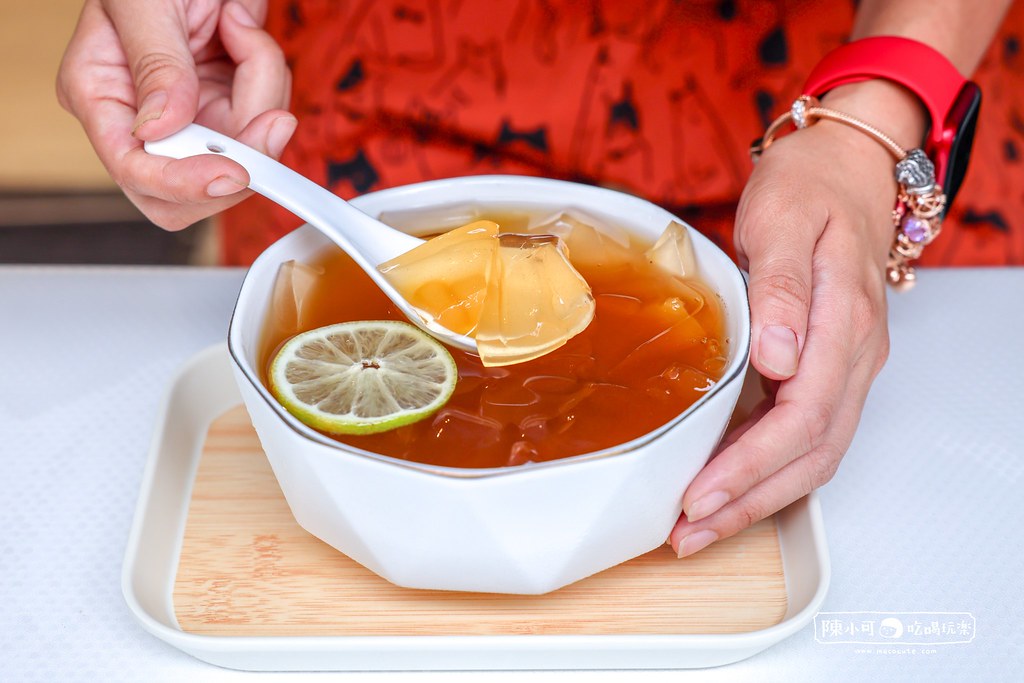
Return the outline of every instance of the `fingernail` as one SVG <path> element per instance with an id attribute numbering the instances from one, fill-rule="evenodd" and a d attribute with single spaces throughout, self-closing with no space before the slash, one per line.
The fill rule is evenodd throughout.
<path id="1" fill-rule="evenodd" d="M 267 136 L 267 151 L 271 156 L 276 158 L 280 156 L 289 140 L 296 129 L 298 123 L 296 118 L 292 116 L 281 116 L 273 122 Z"/>
<path id="2" fill-rule="evenodd" d="M 762 330 L 759 342 L 759 361 L 766 368 L 784 377 L 790 377 L 796 372 L 798 360 L 798 348 L 796 334 L 790 328 L 783 326 L 768 326 Z"/>
<path id="3" fill-rule="evenodd" d="M 683 538 L 680 542 L 678 548 L 678 558 L 682 558 L 694 554 L 712 543 L 718 539 L 718 534 L 711 530 L 702 530 L 689 535 Z"/>
<path id="4" fill-rule="evenodd" d="M 715 491 L 700 498 L 691 505 L 687 511 L 687 521 L 694 522 L 704 518 L 715 512 L 729 502 L 730 498 L 726 492 L 722 491 Z"/>
<path id="5" fill-rule="evenodd" d="M 156 91 L 147 96 L 140 107 L 132 132 L 133 137 L 141 126 L 150 121 L 159 119 L 162 115 L 168 99 L 167 93 L 163 91 Z"/>
<path id="6" fill-rule="evenodd" d="M 212 197 L 221 197 L 234 194 L 246 188 L 245 184 L 229 176 L 220 176 L 209 183 L 206 189 L 207 194 Z"/>
<path id="7" fill-rule="evenodd" d="M 235 21 L 247 27 L 254 28 L 258 26 L 255 20 L 243 6 L 237 2 L 230 2 L 226 5 L 225 9 Z"/>

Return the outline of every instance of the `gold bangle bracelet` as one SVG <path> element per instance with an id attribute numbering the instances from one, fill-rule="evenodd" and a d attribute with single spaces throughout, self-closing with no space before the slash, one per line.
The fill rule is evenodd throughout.
<path id="1" fill-rule="evenodd" d="M 922 149 L 906 150 L 879 129 L 868 123 L 840 111 L 822 107 L 816 98 L 804 94 L 794 102 L 790 110 L 777 118 L 769 125 L 762 138 L 752 144 L 750 151 L 755 161 L 774 141 L 785 124 L 791 121 L 797 130 L 805 128 L 823 119 L 847 125 L 867 135 L 883 146 L 896 159 L 895 178 L 898 186 L 896 204 L 892 214 L 894 235 L 888 258 L 886 273 L 887 280 L 896 290 L 906 290 L 916 281 L 916 273 L 910 262 L 920 257 L 924 248 L 934 240 L 940 232 L 947 197 L 935 180 L 934 166 Z"/>

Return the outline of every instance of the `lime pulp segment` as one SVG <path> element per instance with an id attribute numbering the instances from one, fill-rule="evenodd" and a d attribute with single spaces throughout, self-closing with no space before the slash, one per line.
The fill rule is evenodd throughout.
<path id="1" fill-rule="evenodd" d="M 454 359 L 442 345 L 424 332 L 407 323 L 395 321 L 360 321 L 327 326 L 296 335 L 283 346 L 270 367 L 270 390 L 280 403 L 301 421 L 316 429 L 333 434 L 366 434 L 390 430 L 428 417 L 447 402 L 455 388 L 457 371 Z"/>

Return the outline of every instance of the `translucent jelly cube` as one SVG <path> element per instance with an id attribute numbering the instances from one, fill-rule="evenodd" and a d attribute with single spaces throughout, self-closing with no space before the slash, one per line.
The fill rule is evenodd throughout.
<path id="1" fill-rule="evenodd" d="M 472 334 L 478 323 L 490 276 L 499 225 L 490 221 L 477 221 L 443 234 L 398 257 L 378 266 L 382 273 L 409 302 L 448 329 L 461 334 Z"/>
<path id="2" fill-rule="evenodd" d="M 498 247 L 494 252 L 489 285 L 479 323 L 475 335 L 481 358 L 485 365 L 506 365 L 534 359 L 559 347 L 588 326 L 594 316 L 595 304 L 589 286 L 569 262 L 562 240 L 550 235 L 526 235 L 505 233 L 498 236 Z"/>
<path id="3" fill-rule="evenodd" d="M 627 382 L 638 376 L 639 369 L 651 365 L 654 359 L 664 357 L 672 357 L 673 352 L 703 344 L 708 335 L 695 317 L 683 315 L 674 323 L 662 318 L 659 323 L 638 328 L 631 337 L 630 350 L 625 351 L 608 375 L 612 379 Z"/>
<path id="4" fill-rule="evenodd" d="M 404 297 L 427 316 L 453 331 L 475 336 L 481 360 L 485 366 L 500 366 L 531 360 L 559 347 L 586 327 L 593 317 L 595 305 L 589 286 L 569 262 L 564 245 L 557 236 L 498 232 L 498 225 L 490 221 L 477 221 L 434 238 L 413 250 L 379 266 L 381 271 Z"/>
<path id="5" fill-rule="evenodd" d="M 528 232 L 532 234 L 548 234 L 560 237 L 566 246 L 573 263 L 583 266 L 594 266 L 613 265 L 629 261 L 633 257 L 630 247 L 629 235 L 622 228 L 606 224 L 592 217 L 574 211 L 573 213 L 563 212 L 531 225 Z"/>
<path id="6" fill-rule="evenodd" d="M 268 313 L 268 320 L 281 329 L 283 335 L 290 336 L 301 330 L 305 330 L 316 326 L 310 320 L 309 299 L 319 277 L 323 276 L 323 269 L 291 260 L 281 264 L 275 281 Z"/>
<path id="7" fill-rule="evenodd" d="M 527 440 L 521 440 L 512 444 L 508 460 L 506 466 L 517 466 L 527 464 L 533 462 L 538 456 L 538 449 L 533 443 Z"/>
<path id="8" fill-rule="evenodd" d="M 665 229 L 653 246 L 645 253 L 645 257 L 653 264 L 670 274 L 680 278 L 695 278 L 698 272 L 695 253 L 693 247 L 692 240 L 686 227 L 673 220 Z"/>
<path id="9" fill-rule="evenodd" d="M 537 393 L 517 383 L 499 382 L 494 382 L 487 385 L 480 393 L 480 411 L 506 424 L 515 424 L 529 415 L 537 408 L 540 398 Z"/>
<path id="10" fill-rule="evenodd" d="M 668 400 L 681 395 L 694 400 L 698 399 L 700 394 L 708 392 L 715 384 L 715 380 L 708 374 L 683 363 L 671 363 L 659 374 L 646 380 L 642 385 L 648 395 L 661 400 Z"/>
<path id="11" fill-rule="evenodd" d="M 446 437 L 446 432 L 459 435 L 456 437 L 448 435 L 452 440 L 483 449 L 497 444 L 500 440 L 503 427 L 502 423 L 493 419 L 455 408 L 445 408 L 441 409 L 434 417 L 431 424 L 432 429 L 438 438 Z"/>
<path id="12" fill-rule="evenodd" d="M 383 211 L 379 216 L 380 221 L 392 227 L 418 236 L 433 235 L 451 230 L 478 221 L 483 214 L 482 209 L 475 204 L 458 204 L 429 208 L 421 208 L 410 210 L 403 210 Z"/>

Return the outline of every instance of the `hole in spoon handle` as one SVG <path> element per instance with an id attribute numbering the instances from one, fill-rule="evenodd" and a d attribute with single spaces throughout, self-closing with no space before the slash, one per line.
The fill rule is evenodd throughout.
<path id="1" fill-rule="evenodd" d="M 183 129 L 160 140 L 152 141 L 145 141 L 144 146 L 145 150 L 151 154 L 177 159 L 183 159 L 195 156 L 212 153 L 221 155 L 230 156 L 230 150 L 237 146 L 232 139 L 217 132 L 195 124 L 190 124 Z"/>

